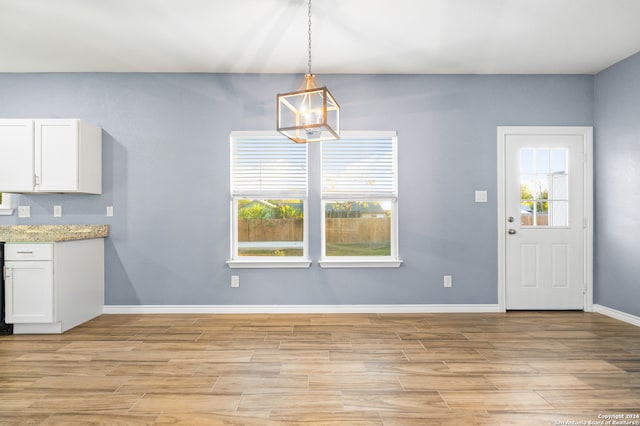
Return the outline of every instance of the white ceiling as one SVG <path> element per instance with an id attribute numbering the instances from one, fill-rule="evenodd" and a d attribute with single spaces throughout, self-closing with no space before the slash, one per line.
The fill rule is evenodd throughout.
<path id="1" fill-rule="evenodd" d="M 312 6 L 312 71 L 317 74 L 330 73 L 544 73 L 594 74 L 640 50 L 640 0 L 314 0 Z M 307 0 L 0 0 L 0 72 L 176 72 L 303 73 L 307 68 Z"/>

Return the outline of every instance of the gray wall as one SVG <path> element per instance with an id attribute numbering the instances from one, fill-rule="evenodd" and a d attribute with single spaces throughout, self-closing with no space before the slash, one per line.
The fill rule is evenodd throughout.
<path id="1" fill-rule="evenodd" d="M 0 117 L 13 118 L 26 117 L 83 118 L 104 128 L 104 193 L 100 195 L 40 195 L 15 197 L 20 204 L 31 205 L 32 218 L 0 217 L 0 224 L 25 223 L 110 223 L 112 236 L 106 240 L 106 304 L 493 304 L 497 303 L 496 125 L 593 125 L 593 76 L 548 76 L 328 75 L 319 77 L 331 90 L 343 107 L 342 122 L 344 130 L 398 130 L 399 139 L 399 187 L 400 255 L 405 264 L 399 269 L 321 269 L 315 262 L 309 270 L 230 270 L 225 265 L 229 252 L 229 133 L 233 130 L 259 130 L 275 128 L 275 94 L 299 86 L 300 75 L 142 74 L 0 74 Z M 312 259 L 319 259 L 320 212 L 318 174 L 310 175 L 310 252 Z M 473 203 L 476 189 L 488 190 L 489 203 Z M 61 204 L 65 215 L 60 219 L 52 217 L 52 205 Z M 230 289 L 230 275 L 240 274 L 241 288 Z M 442 280 L 443 275 L 453 275 L 453 288 L 443 289 Z M 106 205 L 114 205 L 115 217 L 107 218 L 104 214 Z M 311 162 L 317 161 L 318 146 L 310 147 Z"/>
<path id="2" fill-rule="evenodd" d="M 640 317 L 640 216 L 638 212 L 640 204 L 640 54 L 636 54 L 600 73 L 595 78 L 595 132 L 594 136 L 595 182 L 595 251 L 594 280 L 597 284 L 594 297 L 596 303 Z"/>

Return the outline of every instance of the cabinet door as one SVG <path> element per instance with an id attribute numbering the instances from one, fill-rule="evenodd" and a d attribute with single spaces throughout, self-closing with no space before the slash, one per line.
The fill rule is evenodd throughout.
<path id="1" fill-rule="evenodd" d="M 35 152 L 36 186 L 38 191 L 59 192 L 78 190 L 78 120 L 35 120 Z"/>
<path id="2" fill-rule="evenodd" d="M 31 192 L 34 188 L 34 128 L 32 120 L 0 120 L 0 192 Z"/>
<path id="3" fill-rule="evenodd" d="M 49 323 L 54 322 L 54 303 L 53 270 L 51 261 L 10 261 L 5 263 L 5 315 L 7 323 Z"/>

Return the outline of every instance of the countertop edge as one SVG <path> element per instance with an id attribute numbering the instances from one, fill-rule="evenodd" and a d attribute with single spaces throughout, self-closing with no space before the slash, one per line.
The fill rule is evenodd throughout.
<path id="1" fill-rule="evenodd" d="M 0 227 L 0 241 L 7 243 L 37 243 L 74 241 L 79 240 L 99 238 L 105 238 L 109 236 L 109 225 L 5 225 Z"/>

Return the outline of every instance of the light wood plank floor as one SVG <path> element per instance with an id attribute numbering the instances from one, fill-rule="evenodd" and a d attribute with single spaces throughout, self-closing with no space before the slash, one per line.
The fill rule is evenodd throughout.
<path id="1" fill-rule="evenodd" d="M 522 425 L 586 424 L 602 420 L 599 415 L 640 415 L 640 328 L 598 314 L 578 312 L 510 312 L 505 314 L 323 315 L 104 315 L 62 335 L 28 335 L 0 336 L 0 424 L 55 424 L 292 425 L 299 424 L 346 425 Z"/>

